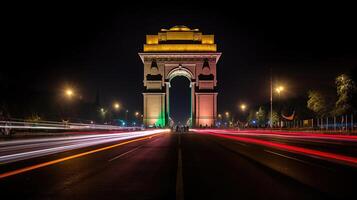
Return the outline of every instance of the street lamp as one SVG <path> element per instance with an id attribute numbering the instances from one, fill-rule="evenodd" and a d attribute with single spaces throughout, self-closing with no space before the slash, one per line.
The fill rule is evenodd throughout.
<path id="1" fill-rule="evenodd" d="M 226 119 L 228 123 L 228 125 L 230 125 L 230 121 L 229 116 L 230 118 L 230 114 L 227 110 L 227 112 L 225 112 Z"/>
<path id="2" fill-rule="evenodd" d="M 280 97 L 280 93 L 284 91 L 284 87 L 283 86 L 279 86 L 275 89 L 276 91 L 279 95 Z"/>
<path id="3" fill-rule="evenodd" d="M 70 98 L 74 95 L 74 93 L 72 89 L 69 88 L 65 90 L 65 95 Z"/>
<path id="4" fill-rule="evenodd" d="M 102 116 L 103 120 L 105 120 L 106 114 L 107 111 L 103 108 L 100 108 L 100 115 Z"/>
<path id="5" fill-rule="evenodd" d="M 128 120 L 128 114 L 129 110 L 126 110 L 125 113 L 125 118 L 127 122 Z"/>
<path id="6" fill-rule="evenodd" d="M 273 86 L 272 75 L 271 73 L 270 89 L 270 128 L 274 127 L 273 126 L 273 123 L 272 118 L 273 120 L 272 114 L 273 116 Z M 281 91 L 282 93 L 285 89 L 284 86 L 281 86 L 281 85 L 277 87 L 276 86 L 275 90 L 278 94 L 280 97 Z"/>
<path id="7" fill-rule="evenodd" d="M 118 110 L 120 108 L 120 104 L 118 103 L 114 103 L 113 106 L 115 110 Z"/>
<path id="8" fill-rule="evenodd" d="M 247 106 L 245 104 L 241 104 L 240 107 L 243 112 L 245 111 Z"/>

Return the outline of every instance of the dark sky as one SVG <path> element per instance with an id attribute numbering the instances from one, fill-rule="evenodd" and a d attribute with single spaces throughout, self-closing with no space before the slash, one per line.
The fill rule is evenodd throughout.
<path id="1" fill-rule="evenodd" d="M 193 5 L 141 4 L 132 5 L 62 4 L 44 4 L 10 5 L 3 26 L 5 49 L 6 53 L 1 65 L 1 82 L 11 87 L 42 93 L 59 92 L 66 84 L 75 87 L 86 100 L 93 101 L 98 90 L 103 104 L 110 105 L 113 100 L 118 100 L 130 110 L 142 110 L 143 67 L 137 53 L 141 52 L 146 34 L 156 34 L 162 28 L 169 28 L 175 25 L 185 25 L 192 28 L 199 28 L 203 33 L 214 34 L 218 48 L 222 55 L 218 68 L 219 111 L 236 108 L 237 102 L 246 102 L 252 106 L 269 100 L 269 68 L 273 68 L 274 80 L 286 85 L 288 91 L 286 95 L 292 97 L 305 95 L 307 90 L 312 88 L 333 89 L 333 80 L 336 75 L 350 70 L 357 65 L 357 47 L 356 15 L 352 5 L 323 5 L 301 4 L 253 5 L 233 4 L 224 6 L 216 2 L 214 6 Z"/>

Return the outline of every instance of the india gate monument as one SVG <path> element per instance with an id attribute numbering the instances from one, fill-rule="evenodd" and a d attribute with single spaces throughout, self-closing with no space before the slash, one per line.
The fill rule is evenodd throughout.
<path id="1" fill-rule="evenodd" d="M 144 65 L 144 73 L 143 112 L 143 121 L 146 126 L 160 126 L 162 127 L 170 125 L 170 83 L 173 78 L 177 76 L 183 76 L 190 80 L 191 97 L 190 116 L 189 125 L 192 127 L 209 126 L 214 126 L 216 121 L 217 111 L 217 92 L 216 65 L 221 55 L 217 50 L 217 46 L 214 40 L 214 35 L 205 35 L 197 29 L 191 29 L 185 26 L 175 26 L 169 29 L 163 29 L 156 35 L 146 35 L 146 43 L 144 44 L 143 51 L 139 55 Z"/>

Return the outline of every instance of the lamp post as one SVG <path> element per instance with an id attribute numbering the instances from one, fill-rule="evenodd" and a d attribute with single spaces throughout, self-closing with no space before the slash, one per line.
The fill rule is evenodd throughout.
<path id="1" fill-rule="evenodd" d="M 75 115 L 76 111 L 73 99 L 77 96 L 72 88 L 68 87 L 63 90 L 63 98 L 67 101 L 67 105 L 65 107 L 64 106 L 62 111 L 65 119 L 66 117 L 67 119 L 68 120 Z"/>
<path id="2" fill-rule="evenodd" d="M 125 115 L 126 122 L 128 125 L 128 114 L 129 110 L 126 110 Z"/>
<path id="3" fill-rule="evenodd" d="M 134 115 L 136 119 L 136 121 L 137 119 L 140 124 L 140 120 L 139 116 L 140 118 L 140 113 L 139 112 L 135 112 Z"/>
<path id="4" fill-rule="evenodd" d="M 243 121 L 245 121 L 244 118 L 244 114 L 247 107 L 247 105 L 243 103 L 239 106 L 240 108 L 240 109 L 242 112 L 242 118 L 241 116 L 242 121 L 243 122 L 241 122 L 244 127 Z M 239 125 L 240 119 L 239 121 L 238 119 L 238 127 Z"/>
<path id="5" fill-rule="evenodd" d="M 100 114 L 102 118 L 104 124 L 105 122 L 105 121 L 107 110 L 106 111 L 103 107 L 101 108 L 100 109 Z"/>
<path id="6" fill-rule="evenodd" d="M 230 125 L 230 121 L 229 116 L 230 118 L 230 114 L 227 110 L 225 113 L 225 114 L 227 121 L 229 127 Z"/>
<path id="7" fill-rule="evenodd" d="M 272 79 L 271 77 L 270 90 L 270 128 L 274 127 L 273 126 L 273 84 Z M 281 85 L 277 87 L 276 86 L 275 90 L 278 94 L 280 98 L 280 94 L 285 90 L 284 86 L 281 86 Z"/>
<path id="8" fill-rule="evenodd" d="M 110 112 L 111 115 L 110 116 L 111 120 L 118 118 L 119 118 L 119 112 L 121 107 L 120 103 L 116 102 L 114 102 L 112 106 L 113 107 L 111 111 Z"/>

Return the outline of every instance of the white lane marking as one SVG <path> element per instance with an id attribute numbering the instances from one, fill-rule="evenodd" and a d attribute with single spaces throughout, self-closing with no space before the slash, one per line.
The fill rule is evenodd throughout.
<path id="1" fill-rule="evenodd" d="M 108 161 L 110 162 L 124 156 L 137 150 L 143 146 L 148 144 L 151 143 L 155 142 L 161 138 L 157 138 L 159 139 L 156 139 L 150 142 L 148 142 L 137 147 L 128 151 L 118 155 L 109 160 Z"/>
<path id="2" fill-rule="evenodd" d="M 304 163 L 308 164 L 312 164 L 311 163 L 301 160 L 297 158 L 292 157 L 282 154 L 272 151 L 268 150 L 263 150 L 266 152 L 270 153 L 283 157 L 294 160 Z"/>
<path id="3" fill-rule="evenodd" d="M 177 169 L 176 186 L 176 200 L 184 200 L 183 182 L 182 167 L 182 159 L 181 142 L 181 135 L 179 135 L 178 142 L 178 164 Z"/>
<path id="4" fill-rule="evenodd" d="M 110 162 L 119 158 L 123 156 L 128 154 L 137 150 L 143 146 L 145 145 L 141 145 L 124 153 L 120 154 L 119 155 L 112 158 L 113 159 L 107 160 Z"/>
<path id="5" fill-rule="evenodd" d="M 238 144 L 242 146 L 248 146 L 248 145 L 243 143 L 237 142 L 235 143 Z"/>

